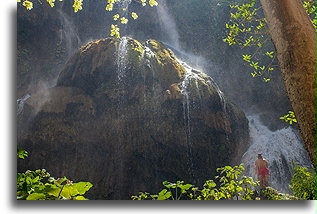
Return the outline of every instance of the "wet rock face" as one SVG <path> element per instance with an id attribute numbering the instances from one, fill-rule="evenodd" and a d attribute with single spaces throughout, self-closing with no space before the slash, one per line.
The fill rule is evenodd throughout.
<path id="1" fill-rule="evenodd" d="M 56 87 L 35 93 L 25 101 L 22 112 L 18 116 L 18 144 L 30 152 L 29 158 L 18 163 L 19 170 L 45 168 L 55 177 L 64 176 L 74 179 L 89 181 L 95 184 L 89 195 L 91 199 L 129 199 L 131 195 L 136 194 L 140 191 L 157 192 L 161 187 L 161 183 L 166 180 L 172 181 L 181 180 L 198 185 L 211 178 L 217 167 L 237 163 L 248 145 L 248 123 L 243 112 L 226 99 L 211 78 L 205 74 L 195 70 L 177 59 L 172 52 L 159 42 L 152 40 L 141 43 L 130 38 L 114 39 L 107 38 L 89 43 L 81 48 L 69 61 L 60 74 Z"/>

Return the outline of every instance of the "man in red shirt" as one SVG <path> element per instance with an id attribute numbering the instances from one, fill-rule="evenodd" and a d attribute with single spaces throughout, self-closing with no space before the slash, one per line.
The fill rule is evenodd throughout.
<path id="1" fill-rule="evenodd" d="M 269 176 L 268 161 L 262 157 L 262 154 L 258 154 L 258 158 L 255 162 L 255 169 L 258 176 L 258 180 L 260 181 L 260 186 L 263 188 L 267 187 L 269 183 Z"/>

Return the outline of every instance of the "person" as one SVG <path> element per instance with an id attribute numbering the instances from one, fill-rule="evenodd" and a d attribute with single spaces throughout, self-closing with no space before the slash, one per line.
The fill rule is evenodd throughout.
<path id="1" fill-rule="evenodd" d="M 262 157 L 262 154 L 258 154 L 257 158 L 258 158 L 255 162 L 255 166 L 256 174 L 258 175 L 258 179 L 260 182 L 260 187 L 263 188 L 267 187 L 269 183 L 269 176 L 268 161 Z"/>

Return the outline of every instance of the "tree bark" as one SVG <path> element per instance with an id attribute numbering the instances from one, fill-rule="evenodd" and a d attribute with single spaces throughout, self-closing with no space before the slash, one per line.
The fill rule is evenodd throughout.
<path id="1" fill-rule="evenodd" d="M 303 140 L 310 157 L 313 165 L 316 167 L 316 146 L 315 139 L 316 129 L 315 114 L 316 108 L 315 93 L 316 87 L 315 83 L 316 55 L 316 31 L 310 19 L 302 5 L 300 0 L 260 0 L 266 17 L 273 42 L 276 48 L 279 65 L 285 85 L 286 90 L 296 116 Z"/>

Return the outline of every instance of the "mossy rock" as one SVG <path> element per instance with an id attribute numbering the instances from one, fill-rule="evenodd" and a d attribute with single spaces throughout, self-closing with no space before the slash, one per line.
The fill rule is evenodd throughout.
<path id="1" fill-rule="evenodd" d="M 227 165 L 236 165 L 248 145 L 248 122 L 243 112 L 234 105 L 221 94 L 215 82 L 207 75 L 186 65 L 175 57 L 172 51 L 156 40 L 140 42 L 131 38 L 107 38 L 90 42 L 81 48 L 68 62 L 61 72 L 56 86 L 47 90 L 33 94 L 25 103 L 24 110 L 19 117 L 19 128 L 18 145 L 30 152 L 30 157 L 18 164 L 19 172 L 31 168 L 44 168 L 57 177 L 65 176 L 89 181 L 95 185 L 91 190 L 91 199 L 130 199 L 130 196 L 150 189 L 154 192 L 159 190 L 164 180 L 176 181 L 181 180 L 198 185 L 211 178 L 217 168 Z M 45 103 L 41 103 L 43 97 L 49 98 Z M 118 59 L 121 53 L 125 58 Z"/>

